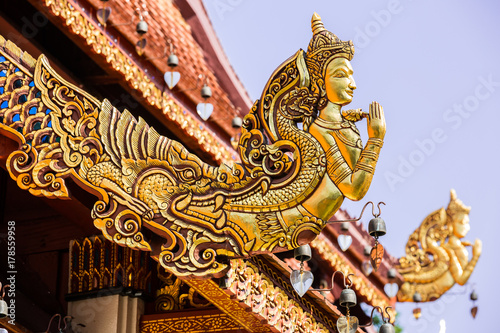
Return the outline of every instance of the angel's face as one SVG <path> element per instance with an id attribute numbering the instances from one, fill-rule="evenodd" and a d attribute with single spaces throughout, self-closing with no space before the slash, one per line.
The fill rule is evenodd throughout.
<path id="1" fill-rule="evenodd" d="M 459 214 L 460 218 L 455 218 L 453 222 L 453 233 L 456 237 L 461 238 L 465 237 L 470 230 L 469 217 L 467 214 Z"/>
<path id="2" fill-rule="evenodd" d="M 325 76 L 325 82 L 326 94 L 329 101 L 335 104 L 345 105 L 351 102 L 353 97 L 353 91 L 357 88 L 353 76 L 353 70 L 349 60 L 345 58 L 335 58 L 327 65 Z"/>

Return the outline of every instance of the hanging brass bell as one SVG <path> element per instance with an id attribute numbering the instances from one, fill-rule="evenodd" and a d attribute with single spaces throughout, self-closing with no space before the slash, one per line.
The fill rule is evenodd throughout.
<path id="1" fill-rule="evenodd" d="M 174 54 L 170 54 L 167 60 L 167 62 L 168 66 L 172 68 L 178 66 L 179 61 L 177 56 Z"/>
<path id="2" fill-rule="evenodd" d="M 349 222 L 342 222 L 340 226 L 340 230 L 343 232 L 347 232 L 349 230 L 350 224 Z"/>
<path id="3" fill-rule="evenodd" d="M 206 99 L 212 96 L 212 94 L 211 90 L 209 86 L 205 84 L 202 88 L 201 90 L 201 94 L 202 98 Z"/>
<path id="4" fill-rule="evenodd" d="M 476 292 L 474 291 L 472 291 L 471 295 L 470 293 L 470 298 L 472 301 L 476 301 L 478 298 L 478 296 Z"/>
<path id="5" fill-rule="evenodd" d="M 415 292 L 413 296 L 413 301 L 417 303 L 422 301 L 422 297 L 420 293 L 419 292 Z"/>
<path id="6" fill-rule="evenodd" d="M 8 306 L 5 300 L 1 299 L 0 300 L 0 318 L 4 318 L 8 316 Z"/>
<path id="7" fill-rule="evenodd" d="M 387 273 L 387 277 L 388 279 L 392 279 L 396 278 L 397 274 L 397 272 L 395 268 L 390 268 L 392 269 L 389 269 Z"/>
<path id="8" fill-rule="evenodd" d="M 310 246 L 307 244 L 294 249 L 294 258 L 299 261 L 303 262 L 304 261 L 308 261 L 312 258 L 312 254 Z"/>
<path id="9" fill-rule="evenodd" d="M 136 28 L 136 32 L 140 35 L 144 35 L 143 34 L 147 33 L 148 29 L 148 23 L 143 20 L 142 20 L 137 24 Z"/>
<path id="10" fill-rule="evenodd" d="M 239 117 L 237 116 L 233 118 L 232 123 L 232 127 L 235 128 L 241 128 L 242 126 L 242 119 Z"/>
<path id="11" fill-rule="evenodd" d="M 377 238 L 386 234 L 386 226 L 385 221 L 381 218 L 377 217 L 372 219 L 371 219 L 368 226 L 368 231 L 370 235 L 371 236 Z"/>
<path id="12" fill-rule="evenodd" d="M 341 306 L 348 307 L 352 307 L 356 305 L 357 304 L 357 300 L 355 292 L 351 289 L 347 288 L 343 289 L 340 295 L 339 299 L 339 303 Z"/>
<path id="13" fill-rule="evenodd" d="M 380 333 L 395 333 L 395 329 L 393 325 L 389 323 L 385 323 L 380 327 L 379 332 Z"/>

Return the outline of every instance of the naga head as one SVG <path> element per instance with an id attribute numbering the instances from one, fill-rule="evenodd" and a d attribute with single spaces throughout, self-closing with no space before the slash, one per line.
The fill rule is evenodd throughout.
<path id="1" fill-rule="evenodd" d="M 448 228 L 450 236 L 453 235 L 459 238 L 464 238 L 470 229 L 469 221 L 469 217 L 470 207 L 464 205 L 461 200 L 457 198 L 455 190 L 452 189 L 450 192 L 450 202 L 446 210 L 448 217 Z"/>
<path id="2" fill-rule="evenodd" d="M 345 105 L 351 102 L 353 91 L 356 87 L 352 75 L 352 68 L 350 62 L 354 54 L 354 47 L 352 41 L 342 41 L 334 34 L 326 30 L 320 16 L 314 12 L 311 23 L 313 36 L 309 44 L 306 56 L 306 62 L 311 78 L 311 92 L 317 96 L 317 102 L 316 109 L 321 110 L 326 106 L 328 101 L 336 104 Z"/>

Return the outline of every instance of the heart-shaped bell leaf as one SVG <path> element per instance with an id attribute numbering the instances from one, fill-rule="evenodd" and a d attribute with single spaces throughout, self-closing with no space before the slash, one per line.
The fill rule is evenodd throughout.
<path id="1" fill-rule="evenodd" d="M 305 294 L 312 284 L 314 279 L 313 274 L 309 271 L 305 271 L 293 270 L 291 274 L 290 279 L 291 282 L 293 287 L 300 297 L 301 297 Z"/>
<path id="2" fill-rule="evenodd" d="M 233 148 L 234 149 L 236 150 L 238 148 L 239 142 L 238 138 L 233 136 L 234 137 L 231 137 L 230 141 Z"/>
<path id="3" fill-rule="evenodd" d="M 140 40 L 136 43 L 136 51 L 140 57 L 141 56 L 142 56 L 144 52 L 147 42 L 148 41 L 144 38 Z"/>
<path id="4" fill-rule="evenodd" d="M 213 111 L 213 105 L 209 103 L 199 103 L 197 106 L 197 112 L 201 118 L 205 121 L 210 117 Z"/>
<path id="5" fill-rule="evenodd" d="M 164 79 L 169 89 L 171 89 L 176 86 L 176 85 L 179 81 L 181 76 L 179 72 L 166 72 L 164 75 Z"/>
<path id="6" fill-rule="evenodd" d="M 136 44 L 136 46 L 141 48 L 143 49 L 145 48 L 147 44 L 147 40 L 144 38 L 142 39 L 140 39 Z"/>
<path id="7" fill-rule="evenodd" d="M 342 234 L 338 236 L 337 240 L 340 247 L 344 252 L 349 248 L 352 243 L 352 238 L 350 235 L 346 235 Z"/>
<path id="8" fill-rule="evenodd" d="M 368 261 L 364 261 L 361 266 L 361 269 L 365 275 L 365 276 L 369 276 L 372 273 L 373 269 L 372 265 L 371 265 L 370 261 L 366 260 Z"/>
<path id="9" fill-rule="evenodd" d="M 384 253 L 384 249 L 382 245 L 378 242 L 371 250 L 370 254 L 370 258 L 372 266 L 375 271 L 377 271 L 382 261 Z"/>
<path id="10" fill-rule="evenodd" d="M 415 308 L 413 311 L 413 315 L 416 320 L 418 320 L 421 316 L 421 308 Z"/>
<path id="11" fill-rule="evenodd" d="M 473 317 L 474 319 L 476 316 L 478 311 L 478 307 L 477 306 L 473 306 L 475 307 L 471 308 L 471 314 Z"/>
<path id="12" fill-rule="evenodd" d="M 339 332 L 340 333 L 354 333 L 357 331 L 359 324 L 358 318 L 354 316 L 348 316 L 350 317 L 341 316 L 337 321 L 337 328 Z"/>
<path id="13" fill-rule="evenodd" d="M 398 284 L 396 283 L 388 283 L 384 285 L 384 290 L 386 294 L 389 298 L 395 297 L 397 295 L 399 288 Z"/>
<path id="14" fill-rule="evenodd" d="M 97 18 L 98 21 L 101 25 L 106 26 L 106 23 L 110 16 L 111 12 L 111 8 L 107 7 L 100 9 L 98 9 L 96 14 Z"/>

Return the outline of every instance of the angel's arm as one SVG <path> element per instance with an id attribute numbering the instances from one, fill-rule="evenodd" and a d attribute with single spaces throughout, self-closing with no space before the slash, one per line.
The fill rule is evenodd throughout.
<path id="1" fill-rule="evenodd" d="M 480 241 L 476 241 L 474 248 L 473 247 L 474 252 L 471 259 L 463 269 L 454 250 L 447 248 L 446 249 L 449 255 L 450 259 L 450 272 L 457 284 L 463 285 L 467 282 L 475 267 L 479 258 L 481 250 L 481 245 Z"/>
<path id="2" fill-rule="evenodd" d="M 383 144 L 383 139 L 385 135 L 385 120 L 383 110 L 381 106 L 377 102 L 373 102 L 370 106 L 368 122 L 368 130 L 369 138 L 352 172 L 345 163 L 345 166 L 349 169 L 350 173 L 342 174 L 337 180 L 342 179 L 337 185 L 343 194 L 348 198 L 356 201 L 362 199 L 368 190 L 372 180 L 375 168 L 381 148 Z"/>

